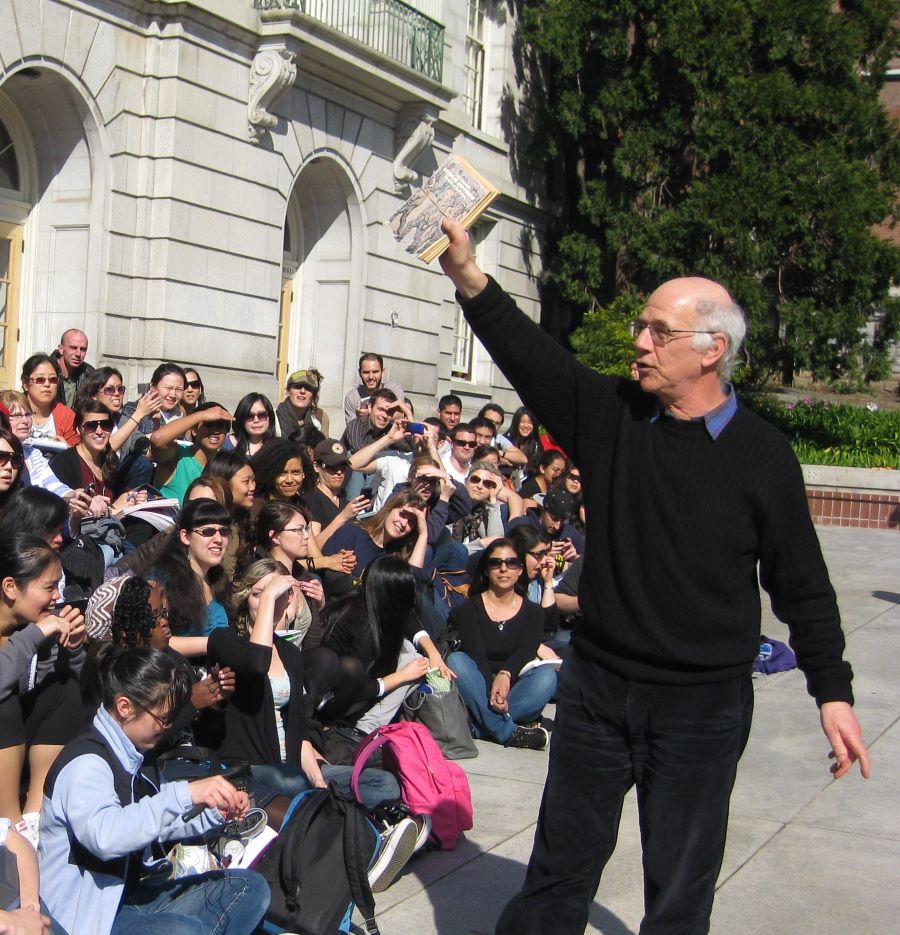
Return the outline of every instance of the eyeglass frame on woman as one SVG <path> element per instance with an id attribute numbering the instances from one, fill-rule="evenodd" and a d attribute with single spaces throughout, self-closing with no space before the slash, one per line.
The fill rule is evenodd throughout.
<path id="1" fill-rule="evenodd" d="M 305 535 L 311 535 L 310 529 L 308 525 L 302 526 L 287 526 L 282 529 L 281 532 L 291 532 L 302 536 Z"/>
<path id="2" fill-rule="evenodd" d="M 110 387 L 105 386 L 99 391 L 106 396 L 114 396 L 118 395 L 125 396 L 127 388 L 122 384 Z"/>
<path id="3" fill-rule="evenodd" d="M 39 385 L 58 385 L 59 381 L 59 376 L 47 376 L 41 375 L 36 377 L 29 377 L 29 383 Z"/>
<path id="4" fill-rule="evenodd" d="M 492 556 L 487 561 L 487 568 L 493 570 L 498 570 L 504 565 L 510 570 L 518 570 L 522 568 L 522 561 L 516 557 L 510 557 L 508 558 Z"/>
<path id="5" fill-rule="evenodd" d="M 630 326 L 632 337 L 636 340 L 645 329 L 649 329 L 652 343 L 658 347 L 663 347 L 680 335 L 691 334 L 716 334 L 722 332 L 713 330 L 691 329 L 673 329 L 661 322 L 655 321 L 647 321 L 637 318 L 631 321 Z"/>
<path id="6" fill-rule="evenodd" d="M 210 539 L 218 533 L 224 538 L 231 537 L 231 530 L 229 527 L 206 525 L 198 527 L 192 527 L 189 532 L 196 533 L 206 539 Z"/>
<path id="7" fill-rule="evenodd" d="M 498 482 L 490 478 L 485 478 L 480 476 L 472 475 L 467 479 L 473 483 L 484 487 L 489 490 L 497 489 L 499 486 Z"/>
<path id="8" fill-rule="evenodd" d="M 164 618 L 168 620 L 169 619 L 170 609 L 167 604 L 157 611 L 151 611 L 151 617 L 154 627 L 158 625 L 159 621 Z"/>
<path id="9" fill-rule="evenodd" d="M 34 419 L 34 414 L 29 411 L 24 411 L 22 412 L 10 412 L 9 415 L 10 420 L 15 419 L 13 418 L 19 419 L 23 418 L 28 419 Z"/>
<path id="10" fill-rule="evenodd" d="M 4 466 L 9 462 L 16 471 L 21 470 L 24 465 L 24 457 L 17 452 L 0 449 L 0 467 Z"/>
<path id="11" fill-rule="evenodd" d="M 153 718 L 161 729 L 164 730 L 171 728 L 175 721 L 174 715 L 168 718 L 162 718 L 148 708 L 138 703 L 132 699 L 129 699 L 133 707 Z"/>
<path id="12" fill-rule="evenodd" d="M 195 380 L 185 381 L 185 388 L 196 389 L 203 389 L 203 384 L 201 379 L 197 379 Z"/>
<path id="13" fill-rule="evenodd" d="M 84 431 L 88 433 L 93 433 L 99 428 L 106 433 L 111 433 L 114 428 L 114 421 L 110 418 L 104 418 L 106 419 L 89 420 L 82 422 L 78 429 L 80 431 Z"/>
<path id="14" fill-rule="evenodd" d="M 250 412 L 245 419 L 245 421 L 262 421 L 266 422 L 270 420 L 269 412 L 263 411 L 262 413 L 256 412 Z"/>

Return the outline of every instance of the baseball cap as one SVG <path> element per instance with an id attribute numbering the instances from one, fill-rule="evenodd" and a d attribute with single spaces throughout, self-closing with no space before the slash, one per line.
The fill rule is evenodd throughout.
<path id="1" fill-rule="evenodd" d="M 558 519 L 567 519 L 571 516 L 574 506 L 574 501 L 570 493 L 564 489 L 554 488 L 549 491 L 543 498 L 542 508 Z"/>
<path id="2" fill-rule="evenodd" d="M 308 386 L 314 391 L 318 391 L 319 387 L 319 376 L 315 371 L 309 370 L 299 370 L 290 374 L 287 380 L 287 386 L 294 386 L 302 384 Z"/>
<path id="3" fill-rule="evenodd" d="M 346 447 L 339 441 L 335 439 L 325 439 L 316 446 L 313 453 L 313 460 L 331 467 L 343 464 L 349 461 L 349 453 Z"/>

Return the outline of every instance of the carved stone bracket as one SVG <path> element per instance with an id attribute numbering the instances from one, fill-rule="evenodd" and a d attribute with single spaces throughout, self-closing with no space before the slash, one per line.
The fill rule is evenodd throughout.
<path id="1" fill-rule="evenodd" d="M 417 181 L 418 175 L 412 167 L 421 156 L 433 143 L 435 135 L 434 124 L 438 115 L 437 110 L 427 105 L 416 104 L 402 108 L 398 115 L 396 127 L 396 137 L 400 147 L 393 164 L 393 175 L 398 189 Z"/>
<path id="2" fill-rule="evenodd" d="M 270 130 L 277 125 L 277 117 L 269 111 L 277 98 L 294 83 L 297 75 L 297 67 L 294 61 L 295 53 L 289 50 L 283 42 L 275 43 L 261 44 L 253 60 L 251 68 L 248 107 L 248 139 L 255 144 L 260 141 L 265 130 Z"/>

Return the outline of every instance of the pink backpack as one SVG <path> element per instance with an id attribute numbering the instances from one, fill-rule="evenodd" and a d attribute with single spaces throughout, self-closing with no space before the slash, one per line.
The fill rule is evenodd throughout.
<path id="1" fill-rule="evenodd" d="M 430 815 L 432 820 L 432 837 L 442 849 L 454 849 L 460 833 L 473 828 L 473 810 L 468 780 L 464 770 L 457 764 L 447 761 L 428 729 L 422 724 L 414 722 L 399 722 L 376 729 L 362 743 L 354 755 L 351 786 L 359 799 L 359 777 L 372 753 L 383 746 L 383 768 L 395 775 L 401 787 L 401 798 L 413 813 Z"/>

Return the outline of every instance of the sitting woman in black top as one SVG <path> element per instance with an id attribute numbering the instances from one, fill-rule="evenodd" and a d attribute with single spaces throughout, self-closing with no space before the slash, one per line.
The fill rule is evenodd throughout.
<path id="1" fill-rule="evenodd" d="M 421 622 L 416 580 L 408 563 L 395 555 L 382 555 L 372 562 L 363 575 L 361 586 L 326 607 L 324 626 L 324 645 L 333 650 L 342 660 L 355 659 L 365 676 L 355 699 L 338 690 L 322 715 L 329 720 L 338 718 L 355 723 L 358 730 L 366 733 L 391 722 L 405 698 L 432 668 L 449 678 L 456 677 L 444 661 Z"/>
<path id="2" fill-rule="evenodd" d="M 482 553 L 470 588 L 470 599 L 451 612 L 450 625 L 461 641 L 460 649 L 450 654 L 447 661 L 457 675 L 457 685 L 472 719 L 475 733 L 508 746 L 542 750 L 549 740 L 546 730 L 538 725 L 543 709 L 556 690 L 556 671 L 552 664 L 523 668 L 535 658 L 543 636 L 544 623 L 542 609 L 527 599 L 522 581 L 523 565 L 509 539 L 499 538 L 489 544 Z"/>
<path id="3" fill-rule="evenodd" d="M 330 781 L 347 794 L 353 768 L 328 764 L 318 751 L 324 746 L 313 714 L 321 698 L 307 693 L 303 655 L 290 641 L 276 634 L 294 614 L 299 585 L 278 562 L 266 557 L 251 564 L 241 579 L 237 593 L 237 613 L 231 626 L 212 631 L 208 644 L 208 659 L 234 669 L 237 686 L 225 711 L 225 732 L 218 750 L 224 755 L 240 757 L 251 764 L 254 778 L 272 790 L 291 797 L 311 788 L 324 788 Z M 369 809 L 400 795 L 395 777 L 381 770 L 369 769 L 362 772 L 360 791 L 363 802 Z"/>

